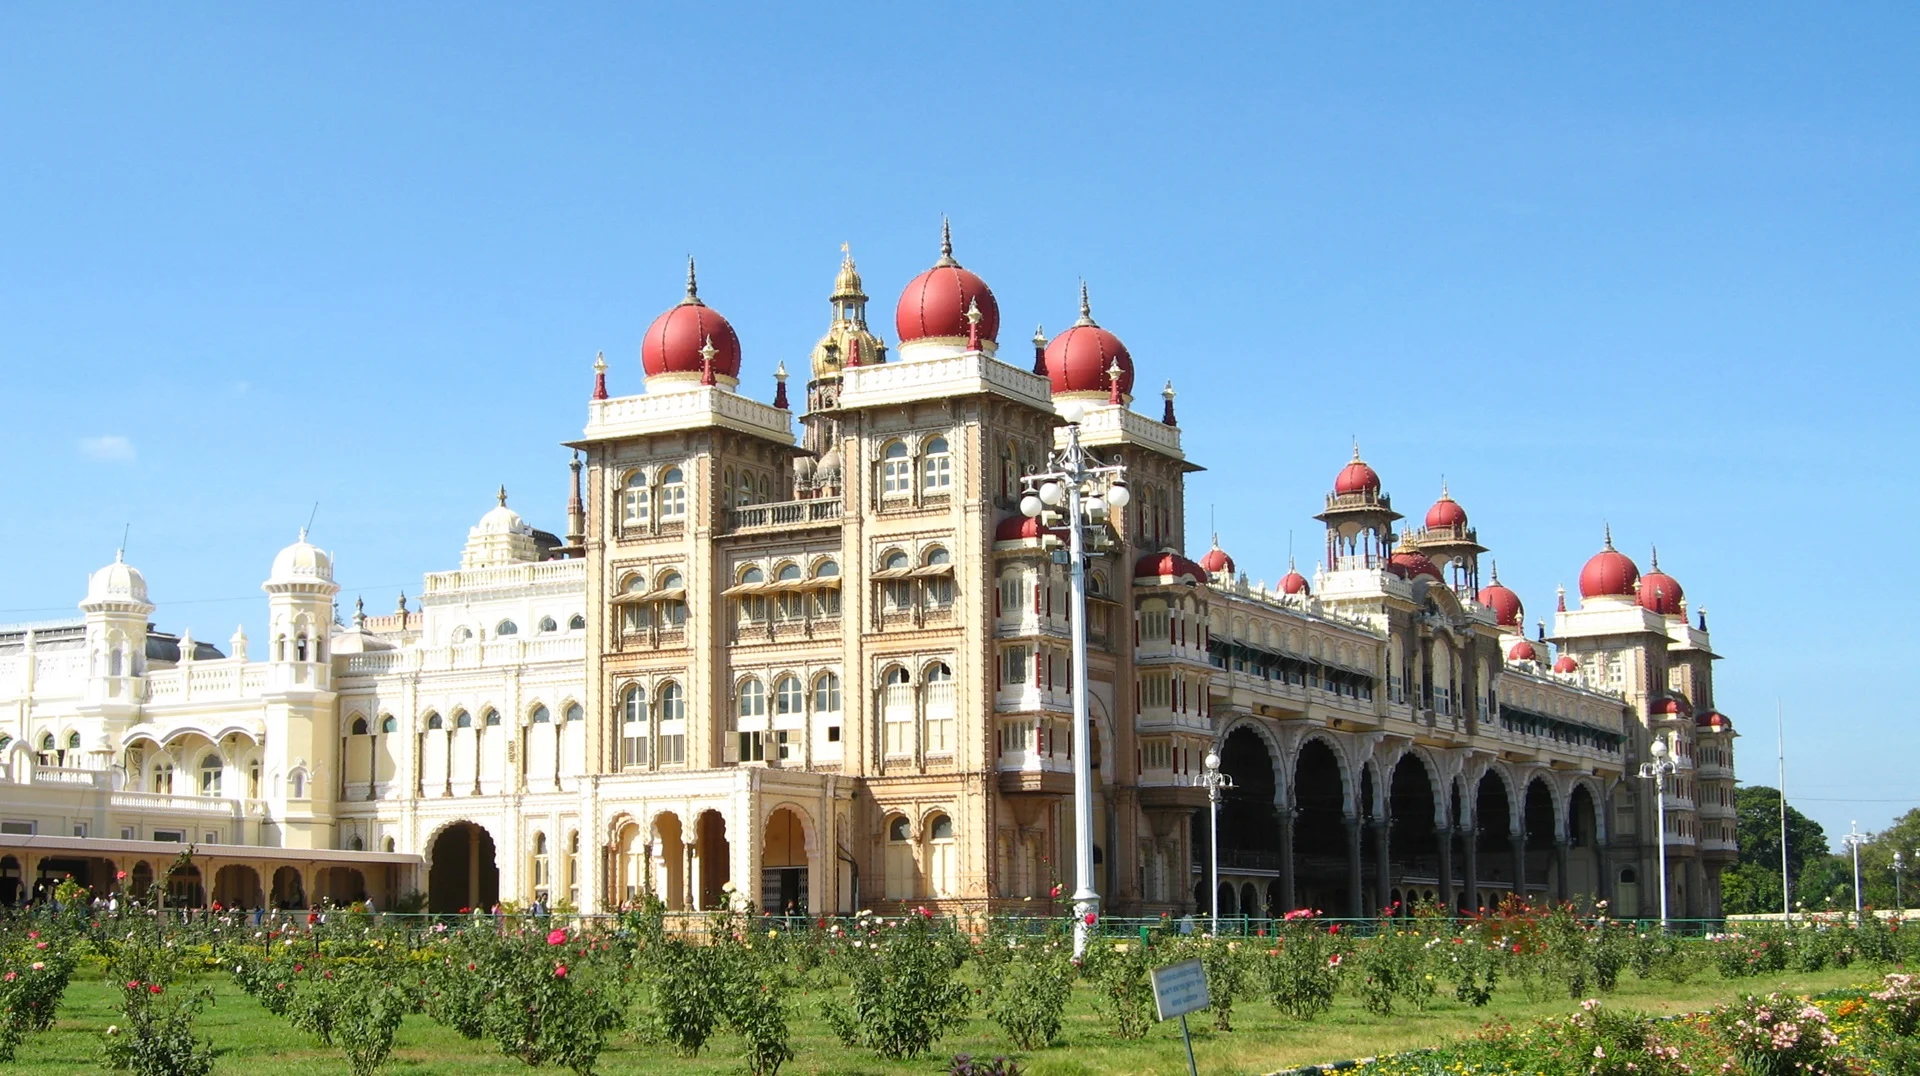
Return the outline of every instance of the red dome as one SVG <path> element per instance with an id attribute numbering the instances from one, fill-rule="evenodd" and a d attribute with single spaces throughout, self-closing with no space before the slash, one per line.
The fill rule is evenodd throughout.
<path id="1" fill-rule="evenodd" d="M 1378 492 L 1381 487 L 1381 480 L 1375 471 L 1368 465 L 1360 460 L 1356 449 L 1355 458 L 1343 468 L 1336 477 L 1334 488 L 1335 494 L 1351 494 L 1365 492 Z"/>
<path id="2" fill-rule="evenodd" d="M 1198 564 L 1177 553 L 1168 551 L 1144 555 L 1136 564 L 1135 579 L 1188 578 L 1196 582 L 1205 582 L 1208 577 L 1207 571 Z"/>
<path id="3" fill-rule="evenodd" d="M 644 335 L 641 349 L 644 372 L 649 377 L 665 374 L 703 374 L 702 351 L 710 340 L 713 348 L 712 371 L 715 377 L 738 380 L 741 363 L 741 347 L 734 329 L 724 317 L 698 300 L 693 263 L 689 261 L 687 295 L 683 301 L 655 318 Z"/>
<path id="4" fill-rule="evenodd" d="M 1480 590 L 1476 596 L 1478 603 L 1489 608 L 1495 612 L 1497 624 L 1504 626 L 1520 626 L 1524 611 L 1522 601 L 1516 592 L 1499 583 L 1496 576 L 1493 582 Z"/>
<path id="5" fill-rule="evenodd" d="M 915 277 L 903 291 L 896 309 L 896 331 L 901 342 L 936 337 L 967 339 L 970 333 L 967 315 L 970 305 L 977 304 L 980 316 L 979 335 L 982 341 L 996 340 L 1001 318 L 994 295 L 979 276 L 961 267 L 952 258 L 950 237 L 943 223 L 942 255 L 935 266 Z"/>
<path id="6" fill-rule="evenodd" d="M 1639 605 L 1665 617 L 1678 617 L 1683 615 L 1682 602 L 1685 593 L 1676 579 L 1658 569 L 1656 560 L 1654 568 L 1639 580 Z"/>
<path id="7" fill-rule="evenodd" d="M 1570 656 L 1562 654 L 1554 663 L 1553 670 L 1557 673 L 1574 673 L 1578 671 L 1579 666 L 1576 660 Z"/>
<path id="8" fill-rule="evenodd" d="M 996 529 L 994 541 L 1020 541 L 1038 539 L 1045 533 L 1045 529 L 1038 519 L 1020 515 L 1016 515 L 1003 520 Z"/>
<path id="9" fill-rule="evenodd" d="M 1725 731 L 1731 731 L 1733 727 L 1729 718 L 1717 711 L 1710 710 L 1700 713 L 1696 719 L 1696 726 L 1707 727 L 1716 732 Z"/>
<path id="10" fill-rule="evenodd" d="M 1281 580 L 1280 585 L 1282 593 L 1287 595 L 1310 594 L 1310 587 L 1307 579 L 1296 571 L 1290 570 Z"/>
<path id="11" fill-rule="evenodd" d="M 1210 574 L 1224 573 L 1231 574 L 1235 571 L 1235 563 L 1231 557 L 1219 547 L 1216 540 L 1210 550 L 1200 558 L 1198 564 Z"/>
<path id="12" fill-rule="evenodd" d="M 1580 574 L 1579 587 L 1583 598 L 1610 596 L 1636 597 L 1635 585 L 1639 577 L 1638 569 L 1632 560 L 1612 547 L 1609 529 L 1604 549 L 1589 559 Z"/>
<path id="13" fill-rule="evenodd" d="M 1428 576 L 1437 581 L 1443 581 L 1443 576 L 1438 566 L 1424 554 L 1409 549 L 1392 554 L 1388 561 L 1387 570 L 1405 579 L 1411 580 L 1422 575 Z"/>
<path id="14" fill-rule="evenodd" d="M 1507 660 L 1512 661 L 1537 661 L 1537 651 L 1530 641 L 1522 639 L 1514 644 L 1507 653 Z"/>
<path id="15" fill-rule="evenodd" d="M 1428 511 L 1425 518 L 1426 529 L 1465 528 L 1468 524 L 1468 518 L 1464 508 L 1443 490 L 1443 494 Z"/>
<path id="16" fill-rule="evenodd" d="M 1134 378 L 1133 362 L 1127 348 L 1115 334 L 1099 326 L 1092 320 L 1085 287 L 1083 283 L 1080 320 L 1048 343 L 1043 356 L 1053 394 L 1073 392 L 1110 393 L 1109 369 L 1117 363 L 1120 369 L 1119 378 L 1121 395 L 1130 395 Z"/>
<path id="17" fill-rule="evenodd" d="M 1649 705 L 1650 714 L 1659 715 L 1679 716 L 1691 713 L 1691 707 L 1683 701 L 1675 697 L 1667 696 L 1656 700 Z"/>

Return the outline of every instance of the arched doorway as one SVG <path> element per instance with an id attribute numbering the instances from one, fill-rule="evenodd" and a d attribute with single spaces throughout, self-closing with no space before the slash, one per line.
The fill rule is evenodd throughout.
<path id="1" fill-rule="evenodd" d="M 1498 886 L 1496 879 L 1505 879 L 1508 888 L 1513 888 L 1511 830 L 1511 806 L 1504 781 L 1490 770 L 1481 777 L 1476 793 L 1474 818 L 1476 847 L 1482 907 L 1498 905 L 1498 895 L 1488 892 L 1489 888 Z"/>
<path id="2" fill-rule="evenodd" d="M 1293 788 L 1295 812 L 1294 847 L 1296 886 L 1295 903 L 1301 907 L 1345 911 L 1351 899 L 1347 885 L 1347 864 L 1345 790 L 1341 765 L 1333 750 L 1321 739 L 1311 739 L 1302 745 L 1295 762 Z"/>
<path id="3" fill-rule="evenodd" d="M 227 908 L 259 908 L 265 902 L 258 873 L 252 866 L 241 864 L 228 864 L 217 869 L 214 879 L 214 899 Z"/>
<path id="4" fill-rule="evenodd" d="M 784 807 L 774 811 L 767 822 L 762 853 L 761 909 L 769 914 L 806 915 L 809 907 L 809 874 L 804 831 L 801 820 L 793 810 Z"/>
<path id="5" fill-rule="evenodd" d="M 275 870 L 272 881 L 271 903 L 274 908 L 283 910 L 307 907 L 307 901 L 302 878 L 298 869 L 292 866 L 280 866 Z"/>
<path id="6" fill-rule="evenodd" d="M 366 900 L 369 896 L 362 871 L 353 867 L 335 866 L 323 870 L 316 883 L 325 899 L 336 905 L 345 905 Z"/>
<path id="7" fill-rule="evenodd" d="M 23 881 L 20 861 L 12 855 L 0 857 L 0 906 L 13 907 L 21 902 Z"/>
<path id="8" fill-rule="evenodd" d="M 682 821 L 675 813 L 667 812 L 656 817 L 653 827 L 654 851 L 659 858 L 660 870 L 653 882 L 668 909 L 676 911 L 686 910 L 691 904 L 688 886 L 688 870 L 689 851 L 684 838 Z"/>
<path id="9" fill-rule="evenodd" d="M 730 845 L 725 818 L 718 811 L 706 810 L 699 815 L 696 822 L 696 841 L 699 887 L 699 908 L 712 909 L 724 907 L 728 903 L 724 887 L 730 879 Z"/>
<path id="10" fill-rule="evenodd" d="M 449 826 L 436 837 L 431 846 L 428 885 L 428 910 L 437 914 L 457 913 L 462 909 L 488 909 L 499 900 L 499 877 L 494 840 L 485 829 L 473 823 L 462 821 Z"/>
<path id="11" fill-rule="evenodd" d="M 1543 779 L 1535 778 L 1527 784 L 1523 805 L 1523 819 L 1525 846 L 1526 887 L 1521 890 L 1522 896 L 1529 896 L 1529 890 L 1541 890 L 1544 897 L 1556 890 L 1555 837 L 1555 809 L 1551 791 Z"/>
<path id="12" fill-rule="evenodd" d="M 1277 874 L 1279 848 L 1273 761 L 1262 738 L 1250 728 L 1242 727 L 1228 735 L 1220 750 L 1220 768 L 1233 782 L 1224 792 L 1219 810 L 1219 841 L 1222 873 L 1254 871 Z M 1207 848 L 1206 819 L 1203 812 L 1197 815 L 1196 847 Z"/>
<path id="13" fill-rule="evenodd" d="M 1411 754 L 1402 757 L 1395 766 L 1389 786 L 1389 853 L 1391 875 L 1403 886 L 1401 895 L 1393 899 L 1406 905 L 1419 898 L 1403 887 L 1410 882 L 1438 884 L 1440 863 L 1435 795 L 1431 777 L 1423 760 Z"/>
<path id="14" fill-rule="evenodd" d="M 154 872 L 151 865 L 144 860 L 136 863 L 130 875 L 128 893 L 131 899 L 147 901 L 151 898 L 151 892 L 154 882 Z"/>
<path id="15" fill-rule="evenodd" d="M 1589 788 L 1583 784 L 1575 787 L 1569 799 L 1566 830 L 1569 842 L 1567 892 L 1590 903 L 1599 899 L 1602 893 L 1596 806 Z"/>

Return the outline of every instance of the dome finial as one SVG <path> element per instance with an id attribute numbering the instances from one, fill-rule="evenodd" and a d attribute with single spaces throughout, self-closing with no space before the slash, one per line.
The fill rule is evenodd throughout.
<path id="1" fill-rule="evenodd" d="M 507 503 L 507 491 L 502 483 L 497 490 L 497 500 L 500 507 L 505 507 Z"/>
<path id="2" fill-rule="evenodd" d="M 702 367 L 701 385 L 706 386 L 716 385 L 713 363 L 714 357 L 717 353 L 717 349 L 714 345 L 711 335 L 707 335 L 700 352 Z"/>
<path id="3" fill-rule="evenodd" d="M 782 410 L 789 410 L 790 406 L 786 384 L 789 375 L 782 361 L 777 366 L 775 371 L 776 391 L 774 406 Z"/>
<path id="4" fill-rule="evenodd" d="M 690 253 L 687 264 L 686 294 L 682 305 L 704 305 L 697 295 L 697 279 L 695 258 Z"/>
<path id="5" fill-rule="evenodd" d="M 968 346 L 970 351 L 976 351 L 980 349 L 982 314 L 976 298 L 969 298 L 969 304 L 965 315 L 965 319 L 968 325 Z"/>
<path id="6" fill-rule="evenodd" d="M 1087 285 L 1084 279 L 1080 283 L 1080 316 L 1075 326 L 1092 326 L 1096 324 L 1091 317 Z"/>
<path id="7" fill-rule="evenodd" d="M 593 365 L 595 373 L 595 383 L 591 399 L 602 400 L 609 398 L 606 383 L 606 375 L 607 365 L 603 351 L 597 353 L 596 359 Z"/>
<path id="8" fill-rule="evenodd" d="M 1116 359 L 1111 362 L 1106 371 L 1108 382 L 1108 404 L 1115 406 L 1122 404 L 1121 377 L 1123 370 Z"/>
<path id="9" fill-rule="evenodd" d="M 1357 462 L 1361 460 L 1360 450 L 1358 446 L 1357 435 L 1354 435 L 1352 443 L 1352 459 Z"/>
<path id="10" fill-rule="evenodd" d="M 1613 543 L 1611 537 L 1610 522 L 1603 522 L 1604 536 L 1604 549 L 1610 551 L 1614 549 Z"/>
<path id="11" fill-rule="evenodd" d="M 1650 545 L 1651 553 L 1650 565 L 1653 572 L 1659 572 L 1657 545 Z"/>
<path id="12" fill-rule="evenodd" d="M 943 267 L 958 266 L 957 262 L 953 256 L 953 252 L 949 219 L 943 214 L 942 221 L 941 256 L 935 266 Z"/>
<path id="13" fill-rule="evenodd" d="M 1442 476 L 1442 492 L 1440 496 L 1440 500 L 1451 500 L 1449 487 L 1444 473 Z"/>
<path id="14" fill-rule="evenodd" d="M 1490 560 L 1490 582 L 1497 586 L 1499 582 L 1497 570 L 1497 560 Z"/>
<path id="15" fill-rule="evenodd" d="M 1177 426 L 1174 404 L 1175 392 L 1171 380 L 1167 380 L 1162 391 L 1164 404 L 1162 424 L 1171 427 Z"/>

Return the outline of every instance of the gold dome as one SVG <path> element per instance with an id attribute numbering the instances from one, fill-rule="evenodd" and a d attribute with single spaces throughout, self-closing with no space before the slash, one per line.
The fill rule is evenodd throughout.
<path id="1" fill-rule="evenodd" d="M 864 300 L 868 298 L 862 290 L 862 282 L 847 244 L 842 243 L 843 262 L 836 276 L 833 293 L 830 298 L 838 304 L 839 300 L 848 299 Z"/>
<path id="2" fill-rule="evenodd" d="M 833 294 L 829 297 L 834 317 L 829 329 L 812 350 L 811 363 L 814 380 L 838 377 L 857 343 L 861 366 L 885 362 L 886 345 L 866 324 L 865 309 L 868 296 L 863 292 L 860 277 L 847 244 L 842 244 L 843 260 L 835 279 Z"/>

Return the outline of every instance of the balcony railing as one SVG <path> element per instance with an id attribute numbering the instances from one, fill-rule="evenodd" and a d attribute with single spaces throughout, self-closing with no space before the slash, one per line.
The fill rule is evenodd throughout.
<path id="1" fill-rule="evenodd" d="M 843 499 L 837 498 L 821 498 L 755 505 L 732 509 L 728 514 L 728 530 L 735 533 L 774 528 L 829 525 L 837 523 L 843 515 Z"/>

